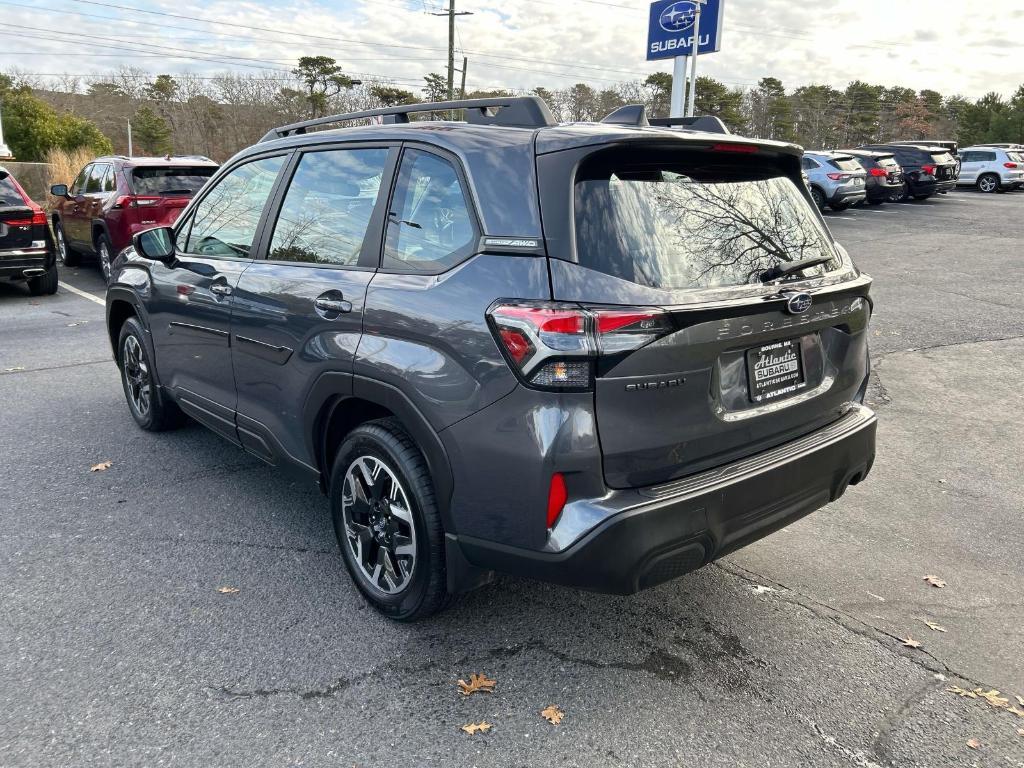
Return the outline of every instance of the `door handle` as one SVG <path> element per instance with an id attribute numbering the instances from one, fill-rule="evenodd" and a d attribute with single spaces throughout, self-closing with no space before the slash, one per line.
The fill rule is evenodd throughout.
<path id="1" fill-rule="evenodd" d="M 219 296 L 229 296 L 232 294 L 232 290 L 231 286 L 224 284 L 213 284 L 210 288 L 211 293 L 215 294 Z"/>
<path id="2" fill-rule="evenodd" d="M 335 314 L 350 313 L 353 307 L 352 303 L 346 300 L 325 298 L 321 297 L 314 300 L 314 306 L 319 312 L 327 314 Z"/>

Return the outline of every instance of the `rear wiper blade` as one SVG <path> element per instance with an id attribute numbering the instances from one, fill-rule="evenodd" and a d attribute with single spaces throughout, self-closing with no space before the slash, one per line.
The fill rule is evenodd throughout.
<path id="1" fill-rule="evenodd" d="M 821 256 L 790 262 L 784 262 L 776 265 L 766 270 L 759 275 L 762 282 L 767 282 L 798 273 L 815 266 L 825 264 L 834 260 L 835 256 Z"/>

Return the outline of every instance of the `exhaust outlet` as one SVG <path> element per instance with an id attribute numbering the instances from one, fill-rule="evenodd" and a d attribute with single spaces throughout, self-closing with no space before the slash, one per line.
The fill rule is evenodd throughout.
<path id="1" fill-rule="evenodd" d="M 23 277 L 29 278 L 41 276 L 45 274 L 47 270 L 40 268 L 31 268 L 23 270 Z"/>

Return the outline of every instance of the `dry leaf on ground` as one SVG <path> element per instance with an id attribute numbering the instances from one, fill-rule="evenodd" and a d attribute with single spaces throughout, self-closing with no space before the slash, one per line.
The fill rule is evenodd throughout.
<path id="1" fill-rule="evenodd" d="M 932 621 L 928 620 L 923 620 L 921 621 L 933 631 L 946 633 L 948 631 L 940 625 Z"/>
<path id="2" fill-rule="evenodd" d="M 100 472 L 105 471 L 112 466 L 112 461 L 106 460 L 91 466 L 89 472 Z"/>
<path id="3" fill-rule="evenodd" d="M 462 679 L 458 680 L 458 685 L 462 694 L 467 696 L 477 692 L 483 692 L 492 693 L 496 685 L 496 680 L 490 680 L 484 674 L 474 673 L 470 675 L 470 679 L 468 683 Z"/>
<path id="4" fill-rule="evenodd" d="M 978 749 L 982 746 L 980 740 L 976 738 L 972 738 L 966 742 L 967 746 L 973 749 Z"/>
<path id="5" fill-rule="evenodd" d="M 1004 709 L 1020 718 L 1024 718 L 1024 710 L 1010 704 L 1010 700 L 1006 697 L 1002 696 L 998 690 L 992 689 L 986 691 L 982 688 L 976 688 L 972 690 L 967 690 L 957 686 L 953 686 L 945 690 L 965 698 L 983 699 L 991 706 L 998 709 Z"/>
<path id="6" fill-rule="evenodd" d="M 4 368 L 5 372 L 20 372 L 26 370 L 24 366 L 15 366 L 17 367 Z"/>
<path id="7" fill-rule="evenodd" d="M 471 735 L 481 732 L 487 732 L 492 728 L 492 724 L 482 720 L 480 723 L 472 723 L 461 726 L 461 730 Z"/>
<path id="8" fill-rule="evenodd" d="M 229 586 L 222 586 L 218 587 L 217 591 L 222 594 L 237 594 L 240 590 L 237 588 Z"/>
<path id="9" fill-rule="evenodd" d="M 922 643 L 914 639 L 909 635 L 905 638 L 898 638 L 903 646 L 911 648 L 917 648 L 921 647 Z"/>
<path id="10" fill-rule="evenodd" d="M 554 725 L 558 725 L 564 717 L 565 713 L 555 705 L 549 705 L 548 707 L 541 711 L 540 715 Z"/>
<path id="11" fill-rule="evenodd" d="M 1017 700 L 1018 704 L 1024 707 L 1024 697 L 1020 696 L 1021 695 L 1016 695 L 1015 698 Z"/>
<path id="12" fill-rule="evenodd" d="M 938 588 L 943 588 L 946 586 L 946 582 L 938 576 L 932 575 L 927 575 L 922 577 L 924 581 L 928 582 L 931 586 Z"/>

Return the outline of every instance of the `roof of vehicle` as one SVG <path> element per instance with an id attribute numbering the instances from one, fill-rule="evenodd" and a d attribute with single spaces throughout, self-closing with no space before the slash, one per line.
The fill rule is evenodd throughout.
<path id="1" fill-rule="evenodd" d="M 833 159 L 842 159 L 851 157 L 846 150 L 805 150 L 804 154 Z"/>
<path id="2" fill-rule="evenodd" d="M 907 143 L 893 142 L 888 144 L 878 144 L 866 145 L 861 148 L 868 149 L 906 148 L 915 149 L 919 149 L 931 153 L 949 153 L 949 147 L 926 144 L 913 144 Z"/>
<path id="3" fill-rule="evenodd" d="M 894 152 L 882 150 L 866 149 L 860 148 L 862 149 L 845 149 L 841 152 L 857 157 L 868 157 L 876 159 L 884 157 L 892 157 Z"/>
<path id="4" fill-rule="evenodd" d="M 159 156 L 155 157 L 139 156 L 110 155 L 95 158 L 92 162 L 117 162 L 129 167 L 162 167 L 188 165 L 218 167 L 219 164 L 207 157 L 198 155 L 178 156 Z"/>

